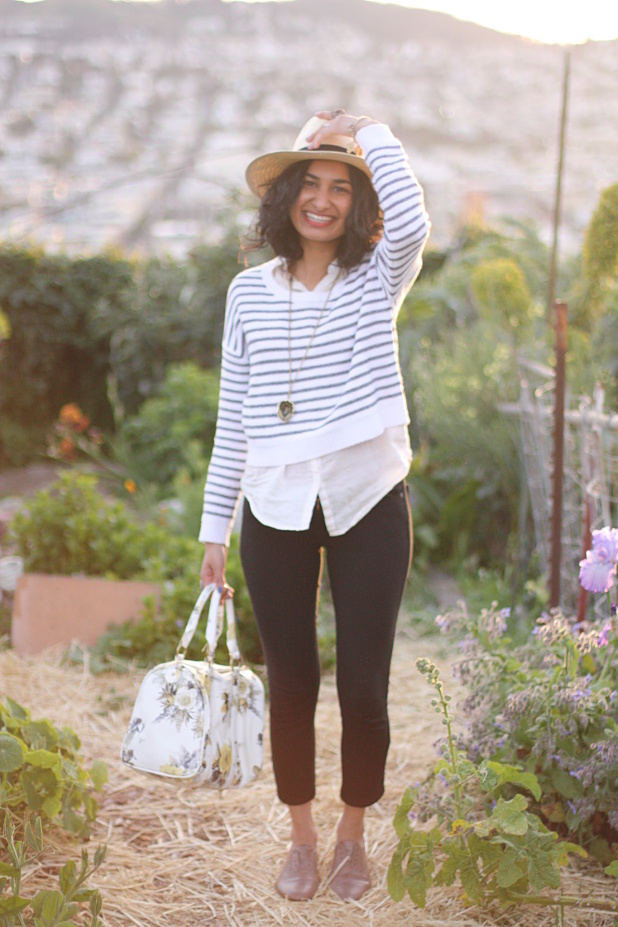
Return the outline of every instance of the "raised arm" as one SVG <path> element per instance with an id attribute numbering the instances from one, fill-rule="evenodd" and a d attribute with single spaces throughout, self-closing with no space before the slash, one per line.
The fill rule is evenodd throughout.
<path id="1" fill-rule="evenodd" d="M 316 148 L 334 135 L 342 135 L 354 138 L 363 150 L 366 161 L 372 172 L 372 178 L 383 213 L 384 233 L 375 253 L 378 276 L 385 290 L 397 308 L 401 299 L 420 271 L 422 250 L 429 234 L 430 222 L 425 209 L 423 191 L 410 166 L 405 151 L 388 127 L 366 116 L 357 117 L 342 111 L 324 111 L 316 114 L 327 121 L 308 140 L 310 148 Z"/>

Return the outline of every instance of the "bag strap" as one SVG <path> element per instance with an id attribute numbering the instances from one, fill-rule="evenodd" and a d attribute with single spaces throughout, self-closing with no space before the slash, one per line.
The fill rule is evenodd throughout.
<path id="1" fill-rule="evenodd" d="M 202 589 L 189 618 L 186 626 L 177 648 L 176 655 L 181 659 L 189 646 L 197 628 L 202 611 L 207 600 L 216 589 L 216 584 L 209 584 Z"/>
<path id="2" fill-rule="evenodd" d="M 212 662 L 216 648 L 222 629 L 223 608 L 221 608 L 221 594 L 217 589 L 216 584 L 209 584 L 202 589 L 192 611 L 176 651 L 176 659 L 182 659 L 196 631 L 202 611 L 208 599 L 212 596 L 210 604 L 206 631 L 207 659 Z M 242 658 L 238 647 L 235 614 L 232 599 L 225 599 L 225 612 L 227 619 L 227 645 L 231 662 L 241 662 Z"/>
<path id="3" fill-rule="evenodd" d="M 210 662 L 214 659 L 214 654 L 222 629 L 223 608 L 221 606 L 221 593 L 216 589 L 211 601 L 206 632 L 207 655 Z M 235 614 L 232 598 L 227 598 L 224 603 L 227 622 L 227 633 L 226 640 L 231 663 L 236 662 L 241 662 L 242 658 L 237 641 L 237 632 Z"/>

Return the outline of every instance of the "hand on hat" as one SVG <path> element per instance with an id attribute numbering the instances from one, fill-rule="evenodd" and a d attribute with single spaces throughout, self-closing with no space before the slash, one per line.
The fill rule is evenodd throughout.
<path id="1" fill-rule="evenodd" d="M 356 117 L 347 113 L 342 109 L 334 109 L 336 110 L 320 111 L 315 114 L 318 118 L 327 120 L 317 131 L 307 136 L 308 149 L 317 149 L 321 144 L 326 143 L 329 137 L 337 135 L 355 138 L 356 132 L 360 127 L 377 122 L 370 117 L 366 116 Z"/>

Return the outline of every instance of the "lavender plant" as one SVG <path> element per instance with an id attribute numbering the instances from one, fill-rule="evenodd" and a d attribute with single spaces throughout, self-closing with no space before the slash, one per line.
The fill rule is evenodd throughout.
<path id="1" fill-rule="evenodd" d="M 524 902 L 542 905 L 558 904 L 564 906 L 575 903 L 562 897 L 559 901 L 542 893 L 548 889 L 558 889 L 561 883 L 560 868 L 569 862 L 569 853 L 587 854 L 575 844 L 561 841 L 528 807 L 530 799 L 517 791 L 511 798 L 504 797 L 515 787 L 539 799 L 542 792 L 535 776 L 519 767 L 489 760 L 473 763 L 457 746 L 449 707 L 450 697 L 445 694 L 437 667 L 427 659 L 418 659 L 416 666 L 437 693 L 432 703 L 448 734 L 441 746 L 442 758 L 425 784 L 406 791 L 395 815 L 394 824 L 399 842 L 390 864 L 387 877 L 389 893 L 398 902 L 407 893 L 417 906 L 425 908 L 427 891 L 434 886 L 450 886 L 459 878 L 466 902 L 483 906 L 498 900 L 505 907 Z M 430 830 L 419 829 L 418 822 L 433 819 L 434 825 Z M 599 901 L 605 909 L 618 912 L 618 906 Z"/>
<path id="2" fill-rule="evenodd" d="M 472 617 L 463 606 L 435 619 L 443 632 L 463 631 L 462 656 L 454 669 L 466 692 L 463 704 L 465 731 L 455 736 L 449 702 L 435 665 L 424 659 L 416 664 L 436 693 L 431 705 L 441 716 L 446 735 L 438 744 L 441 760 L 423 783 L 406 791 L 393 821 L 399 841 L 389 869 L 388 881 L 390 896 L 399 901 L 407 892 L 417 905 L 424 907 L 428 888 L 461 882 L 465 900 L 483 905 L 491 902 L 585 907 L 592 901 L 554 893 L 561 887 L 560 867 L 568 863 L 570 853 L 586 856 L 588 851 L 606 864 L 606 875 L 618 876 L 618 629 L 615 604 L 610 598 L 618 567 L 618 528 L 593 532 L 593 546 L 580 565 L 580 580 L 586 589 L 608 595 L 607 616 L 578 624 L 557 611 L 542 616 L 527 643 L 516 648 L 507 633 L 509 612 L 495 604 Z M 597 910 L 618 911 L 618 903 L 594 899 Z M 567 836 L 576 842 L 560 841 Z"/>
<path id="3" fill-rule="evenodd" d="M 454 670 L 468 693 L 462 705 L 467 726 L 459 744 L 469 758 L 519 763 L 537 776 L 543 793 L 535 808 L 550 827 L 571 836 L 601 859 L 609 860 L 618 852 L 618 626 L 615 603 L 610 600 L 618 561 L 618 529 L 605 528 L 593 533 L 593 546 L 580 565 L 580 582 L 589 591 L 603 593 L 608 596 L 607 613 L 602 619 L 577 623 L 556 610 L 542 616 L 528 641 L 516 649 L 506 632 L 508 612 L 494 604 L 478 616 L 470 616 L 463 605 L 457 611 L 438 617 L 437 622 L 443 631 L 463 630 L 462 657 Z"/>

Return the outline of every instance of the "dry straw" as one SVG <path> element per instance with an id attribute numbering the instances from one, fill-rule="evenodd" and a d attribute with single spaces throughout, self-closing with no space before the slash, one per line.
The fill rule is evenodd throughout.
<path id="1" fill-rule="evenodd" d="M 439 720 L 429 707 L 431 692 L 414 668 L 414 659 L 432 649 L 403 633 L 398 636 L 393 667 L 390 702 L 392 737 L 385 797 L 367 813 L 368 850 L 374 886 L 359 903 L 339 901 L 326 885 L 339 809 L 339 719 L 333 678 L 323 680 L 318 711 L 318 796 L 316 803 L 323 885 L 311 903 L 287 903 L 274 892 L 273 884 L 287 852 L 288 825 L 286 813 L 275 797 L 272 769 L 268 759 L 260 779 L 245 789 L 223 793 L 179 788 L 142 777 L 122 767 L 117 756 L 141 674 L 91 676 L 87 670 L 64 665 L 58 651 L 26 660 L 9 651 L 0 654 L 0 698 L 8 695 L 29 707 L 35 717 L 47 716 L 58 725 L 70 724 L 80 734 L 86 762 L 101 758 L 109 765 L 110 781 L 101 800 L 92 843 L 108 843 L 108 857 L 92 881 L 102 891 L 106 927 L 266 927 L 304 925 L 311 927 L 479 927 L 483 925 L 519 925 L 545 927 L 555 924 L 555 912 L 534 908 L 505 914 L 498 908 L 487 913 L 463 906 L 457 888 L 432 891 L 427 908 L 421 912 L 408 901 L 395 904 L 386 891 L 386 871 L 395 843 L 392 818 L 403 789 L 422 777 L 435 760 L 432 742 L 440 735 Z M 49 837 L 55 852 L 28 873 L 24 889 L 52 887 L 57 868 L 68 855 L 77 858 L 80 852 L 69 838 L 56 831 Z M 613 920 L 605 914 L 566 912 L 564 924 L 570 927 L 607 927 Z M 583 881 L 585 894 L 608 891 L 607 879 L 589 877 Z"/>

